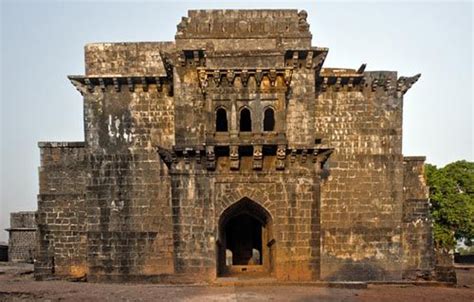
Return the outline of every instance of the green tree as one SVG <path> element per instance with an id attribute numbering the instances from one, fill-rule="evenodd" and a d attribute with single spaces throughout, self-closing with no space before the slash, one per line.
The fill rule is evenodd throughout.
<path id="1" fill-rule="evenodd" d="M 430 164 L 425 164 L 425 174 L 427 183 L 430 188 L 429 192 L 431 205 L 431 210 L 434 226 L 433 228 L 436 247 L 450 250 L 454 249 L 457 240 L 464 240 L 466 245 L 472 245 L 474 238 L 474 163 L 462 160 L 451 163 L 442 168 L 438 168 Z"/>

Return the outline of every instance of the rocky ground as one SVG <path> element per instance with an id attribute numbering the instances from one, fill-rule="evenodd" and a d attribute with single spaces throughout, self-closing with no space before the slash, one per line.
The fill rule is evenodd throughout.
<path id="1" fill-rule="evenodd" d="M 80 282 L 50 281 L 37 282 L 33 280 L 31 265 L 18 265 L 0 264 L 0 301 L 146 301 L 247 301 L 382 301 L 386 302 L 395 301 L 405 302 L 414 301 L 419 302 L 428 301 L 432 302 L 441 301 L 455 302 L 460 301 L 474 302 L 474 267 L 457 269 L 459 283 L 457 287 L 435 287 L 404 285 L 371 285 L 366 289 L 345 289 L 296 285 L 286 286 L 173 286 L 150 284 L 101 284 Z"/>

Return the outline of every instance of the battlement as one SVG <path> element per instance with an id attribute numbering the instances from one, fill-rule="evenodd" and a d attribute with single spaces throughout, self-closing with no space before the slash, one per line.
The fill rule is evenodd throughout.
<path id="1" fill-rule="evenodd" d="M 311 46 L 311 35 L 307 21 L 307 14 L 305 10 L 300 11 L 288 9 L 282 9 L 278 10 L 190 10 L 187 17 L 182 17 L 181 22 L 177 26 L 176 40 L 178 48 L 186 49 L 212 47 L 218 50 L 223 49 L 273 49 L 285 46 L 290 48 L 301 47 L 307 48 Z M 216 39 L 225 41 L 212 41 Z M 254 40 L 261 40 L 257 42 Z"/>

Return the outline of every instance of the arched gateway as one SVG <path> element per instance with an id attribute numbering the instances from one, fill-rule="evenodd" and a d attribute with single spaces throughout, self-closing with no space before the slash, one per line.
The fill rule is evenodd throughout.
<path id="1" fill-rule="evenodd" d="M 244 197 L 239 201 L 233 204 L 223 211 L 219 218 L 217 248 L 217 270 L 218 276 L 222 276 L 245 273 L 252 274 L 271 274 L 273 270 L 275 241 L 272 232 L 272 218 L 269 212 L 262 206 L 248 198 Z"/>

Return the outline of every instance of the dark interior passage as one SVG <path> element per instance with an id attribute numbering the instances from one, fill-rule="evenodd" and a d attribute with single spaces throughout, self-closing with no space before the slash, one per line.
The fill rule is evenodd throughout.
<path id="1" fill-rule="evenodd" d="M 226 239 L 226 248 L 232 252 L 232 265 L 262 265 L 262 225 L 258 220 L 247 214 L 241 214 L 230 219 L 226 225 L 225 229 Z"/>

